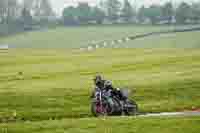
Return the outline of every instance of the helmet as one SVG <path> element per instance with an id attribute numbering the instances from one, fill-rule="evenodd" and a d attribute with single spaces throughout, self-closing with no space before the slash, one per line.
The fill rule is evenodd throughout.
<path id="1" fill-rule="evenodd" d="M 112 87 L 112 82 L 107 80 L 106 82 L 105 80 L 104 86 L 105 88 L 110 87 Z"/>
<path id="2" fill-rule="evenodd" d="M 96 75 L 94 79 L 94 82 L 97 83 L 101 82 L 103 79 L 101 75 Z"/>

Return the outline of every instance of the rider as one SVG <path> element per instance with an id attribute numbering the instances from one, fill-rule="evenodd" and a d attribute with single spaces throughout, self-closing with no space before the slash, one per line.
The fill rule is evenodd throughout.
<path id="1" fill-rule="evenodd" d="M 94 80 L 95 88 L 94 92 L 92 93 L 91 98 L 94 98 L 95 92 L 95 91 L 99 89 L 103 89 L 104 87 L 104 85 L 105 81 L 101 75 L 96 75 L 94 79 L 92 80 Z"/>
<path id="2" fill-rule="evenodd" d="M 95 89 L 101 89 L 106 91 L 107 92 L 111 92 L 111 96 L 116 96 L 120 99 L 118 100 L 124 100 L 124 97 L 120 89 L 118 88 L 115 89 L 113 86 L 111 81 L 106 80 L 105 81 L 101 75 L 97 75 L 96 77 L 95 75 L 94 81 L 95 85 Z M 92 98 L 94 95 L 93 93 Z"/>
<path id="3" fill-rule="evenodd" d="M 94 81 L 95 87 L 96 87 L 100 89 L 104 88 L 104 86 L 106 79 L 105 81 L 101 75 L 96 75 L 94 79 Z"/>
<path id="4" fill-rule="evenodd" d="M 125 100 L 123 95 L 120 89 L 118 88 L 114 88 L 111 81 L 105 81 L 104 85 L 104 89 L 108 92 L 110 91 L 111 92 L 111 96 L 117 96 L 115 97 L 119 98 L 119 100 Z"/>

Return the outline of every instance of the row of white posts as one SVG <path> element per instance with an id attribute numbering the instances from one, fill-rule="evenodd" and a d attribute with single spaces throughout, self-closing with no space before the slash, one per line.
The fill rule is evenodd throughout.
<path id="1" fill-rule="evenodd" d="M 4 45 L 0 44 L 0 50 L 8 50 L 9 48 L 9 46 L 8 45 Z"/>
<path id="2" fill-rule="evenodd" d="M 98 45 L 98 42 L 93 41 L 92 40 L 90 44 L 92 45 L 90 45 L 86 48 L 80 48 L 81 51 L 88 50 L 86 51 L 91 51 L 95 49 L 104 48 L 106 48 L 110 46 L 113 48 L 119 48 L 120 46 L 116 44 L 124 43 L 131 40 L 128 36 L 127 38 L 126 38 L 122 40 L 122 39 L 114 41 L 108 42 L 104 41 L 104 42 L 100 44 L 100 42 Z M 125 47 L 127 48 L 126 45 Z"/>

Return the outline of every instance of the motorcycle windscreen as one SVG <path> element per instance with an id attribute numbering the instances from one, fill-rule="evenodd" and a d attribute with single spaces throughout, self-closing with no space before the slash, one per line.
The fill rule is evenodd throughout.
<path id="1" fill-rule="evenodd" d="M 122 89 L 121 92 L 124 97 L 128 98 L 129 97 L 129 93 L 130 93 L 128 89 Z"/>

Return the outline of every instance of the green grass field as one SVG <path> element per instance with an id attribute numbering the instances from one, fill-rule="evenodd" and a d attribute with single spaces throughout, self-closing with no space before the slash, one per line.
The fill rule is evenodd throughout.
<path id="1" fill-rule="evenodd" d="M 42 39 L 46 48 L 51 48 L 56 40 L 49 35 L 58 35 L 53 33 L 63 34 L 78 30 L 75 28 L 68 32 L 67 29 L 58 29 L 54 31 L 42 32 L 38 33 L 36 32 L 23 34 L 6 38 L 1 38 L 0 42 L 15 42 L 16 46 L 21 47 L 28 45 L 29 49 L 22 48 L 5 50 L 0 50 L 0 122 L 14 121 L 14 123 L 0 124 L 0 131 L 12 133 L 35 132 L 43 133 L 52 132 L 99 132 L 112 133 L 117 131 L 122 132 L 152 132 L 156 133 L 162 131 L 165 133 L 173 133 L 177 132 L 184 133 L 190 132 L 195 133 L 199 130 L 199 126 L 200 121 L 199 117 L 177 118 L 112 118 L 103 122 L 102 120 L 91 118 L 89 97 L 93 87 L 92 79 L 95 74 L 99 73 L 103 74 L 106 78 L 112 80 L 116 87 L 129 88 L 132 92 L 131 97 L 135 99 L 139 105 L 140 112 L 182 111 L 200 108 L 200 95 L 199 91 L 200 85 L 200 51 L 197 47 L 200 45 L 200 41 L 198 36 L 199 32 L 178 33 L 171 38 L 157 37 L 147 38 L 147 40 L 137 40 L 128 42 L 128 46 L 135 45 L 136 42 L 145 48 L 128 49 L 124 48 L 118 49 L 101 49 L 90 51 L 82 51 L 75 49 L 61 49 L 70 39 L 63 36 L 57 40 L 59 46 L 55 47 L 57 49 L 43 49 Z M 79 39 L 65 48 L 81 46 L 81 35 L 85 31 L 79 29 L 77 34 Z M 115 29 L 119 34 L 113 38 L 125 35 L 121 32 L 126 28 Z M 108 33 L 100 28 L 98 31 L 99 35 L 103 32 Z M 180 48 L 174 48 L 173 41 Z M 193 47 L 186 47 L 190 41 Z M 95 27 L 86 27 L 86 31 Z M 151 47 L 146 48 L 148 41 Z M 143 29 L 138 29 L 138 31 L 144 32 Z M 98 39 L 105 36 L 97 36 Z M 75 33 L 70 35 L 75 37 Z M 111 124 L 112 128 L 106 124 Z M 40 49 L 31 49 L 34 47 Z M 60 33 L 62 30 L 66 32 Z M 25 121 L 32 121 L 27 123 Z M 64 38 L 64 40 L 58 40 Z"/>
<path id="2" fill-rule="evenodd" d="M 90 45 L 92 41 L 98 42 L 105 41 L 111 41 L 113 40 L 125 38 L 129 36 L 133 36 L 137 34 L 141 34 L 145 33 L 158 31 L 169 30 L 180 28 L 184 28 L 195 27 L 197 26 L 145 26 L 134 26 L 130 25 L 128 26 L 99 26 L 77 27 L 68 27 L 64 28 L 62 27 L 55 29 L 46 31 L 42 31 L 30 32 L 13 36 L 4 38 L 0 38 L 0 44 L 9 44 L 10 47 L 19 48 L 77 48 L 84 47 Z"/>
<path id="3" fill-rule="evenodd" d="M 18 117 L 16 118 L 28 120 L 44 120 L 54 118 L 62 118 L 85 117 L 90 116 L 89 106 L 90 104 L 89 97 L 93 84 L 92 80 L 94 75 L 97 73 L 102 73 L 107 79 L 111 79 L 117 87 L 127 87 L 136 91 L 135 96 L 135 100 L 140 104 L 140 111 L 145 112 L 175 111 L 200 107 L 199 81 L 200 77 L 200 53 L 198 49 L 114 49 L 103 49 L 91 52 L 83 52 L 67 50 L 45 50 L 17 49 L 8 51 L 8 53 L 1 53 L 0 86 L 0 118 L 9 117 L 16 111 Z M 22 77 L 17 73 L 23 72 Z"/>
<path id="4" fill-rule="evenodd" d="M 96 119 L 69 119 L 57 121 L 58 120 L 52 121 L 53 120 L 38 122 L 29 122 L 13 124 L 0 124 L 1 131 L 4 133 L 59 133 L 112 133 L 125 133 L 123 132 L 130 133 L 161 133 L 159 132 L 166 133 L 198 133 L 200 129 L 200 117 L 182 118 L 184 117 L 172 118 L 173 117 L 165 118 L 135 118 L 129 117 L 131 118 L 124 117 L 126 118 L 118 118 Z"/>

